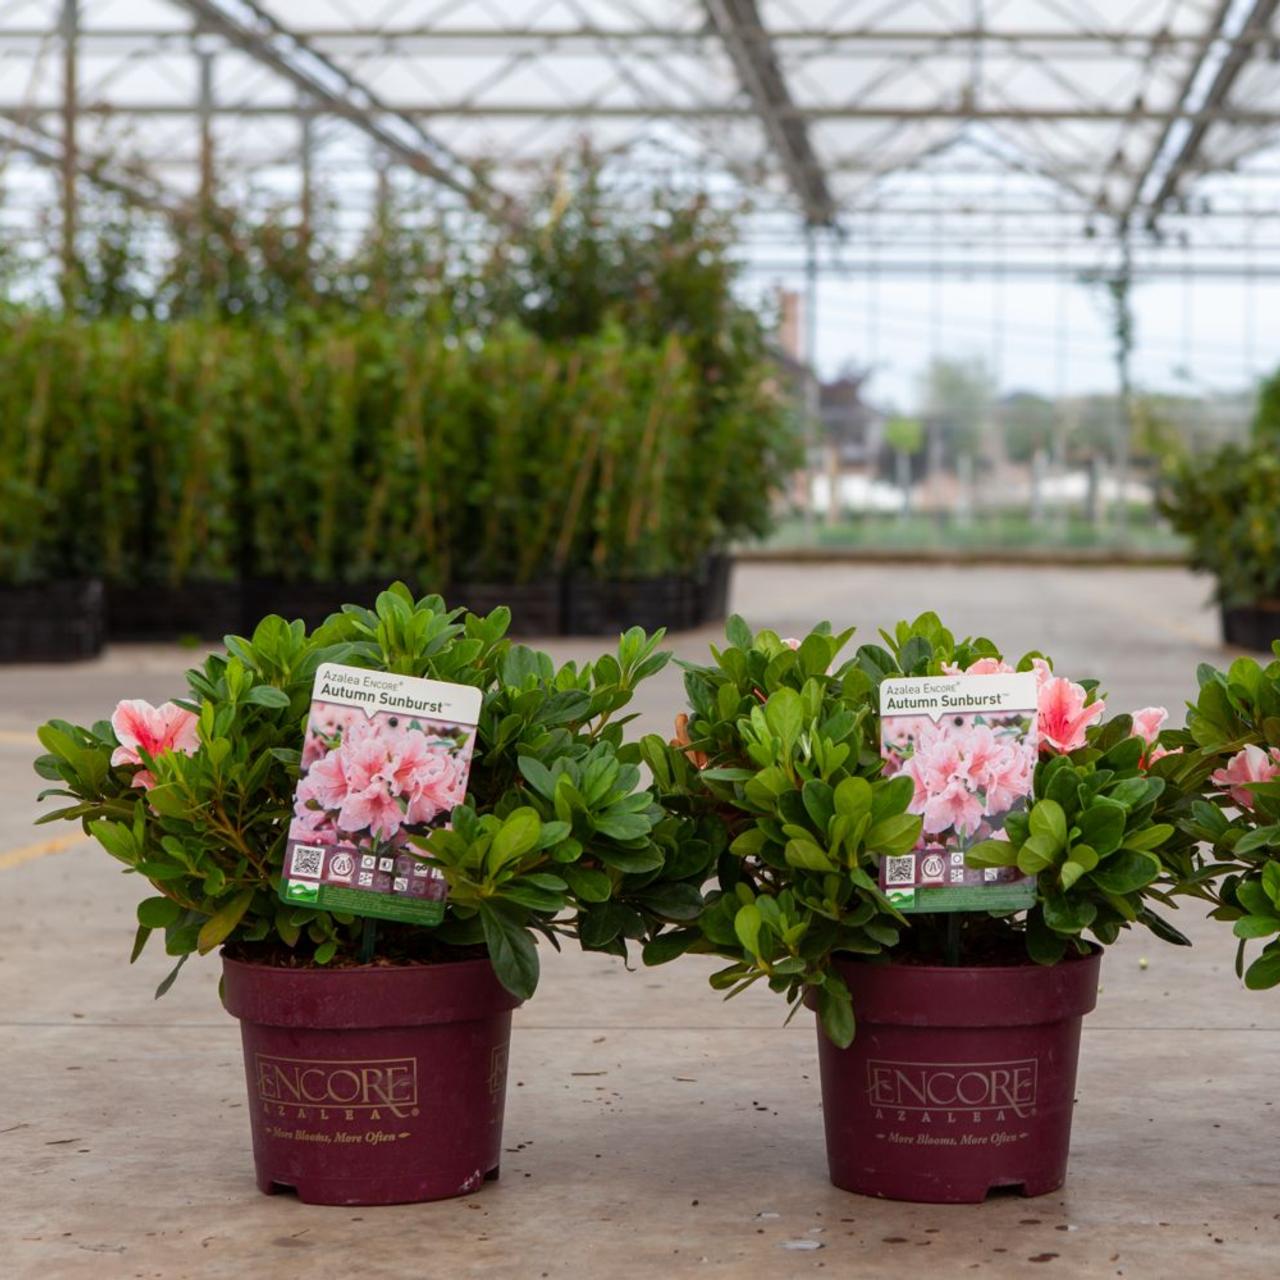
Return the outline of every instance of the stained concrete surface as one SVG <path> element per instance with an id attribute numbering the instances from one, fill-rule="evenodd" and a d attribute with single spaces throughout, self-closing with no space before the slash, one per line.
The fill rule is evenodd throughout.
<path id="1" fill-rule="evenodd" d="M 726 1004 L 706 986 L 707 961 L 627 972 L 617 960 L 546 954 L 540 991 L 515 1019 L 502 1180 L 469 1197 L 431 1205 L 347 1211 L 260 1196 L 252 1180 L 238 1031 L 216 1002 L 216 963 L 192 964 L 162 1002 L 150 996 L 166 965 L 158 953 L 127 966 L 135 889 L 106 857 L 60 828 L 34 828 L 33 726 L 48 715 L 95 719 L 122 696 L 169 697 L 193 656 L 178 649 L 127 647 L 80 667 L 0 669 L 0 882 L 6 927 L 0 934 L 0 1277 L 278 1277 L 357 1274 L 374 1277 L 858 1276 L 1260 1277 L 1280 1275 L 1280 996 L 1244 992 L 1232 975 L 1232 938 L 1187 907 L 1178 922 L 1197 942 L 1189 952 L 1134 934 L 1107 954 L 1098 1009 L 1086 1020 L 1069 1182 L 1061 1192 L 1037 1199 L 1001 1198 L 973 1207 L 911 1206 L 852 1196 L 826 1182 L 812 1024 L 782 1027 L 782 1004 L 757 990 Z M 755 623 L 797 634 L 819 617 L 859 626 L 861 636 L 931 606 L 958 631 L 984 632 L 1013 652 L 1037 646 L 1055 655 L 1060 671 L 1101 677 L 1117 710 L 1163 702 L 1176 712 L 1194 691 L 1196 662 L 1224 660 L 1203 582 L 1177 571 L 751 565 L 738 571 L 734 604 Z M 678 673 L 669 669 L 640 698 L 641 727 L 665 731 L 679 694 Z M 675 638 L 682 656 L 700 656 L 714 630 Z M 592 642 L 553 642 L 558 657 L 590 654 Z"/>

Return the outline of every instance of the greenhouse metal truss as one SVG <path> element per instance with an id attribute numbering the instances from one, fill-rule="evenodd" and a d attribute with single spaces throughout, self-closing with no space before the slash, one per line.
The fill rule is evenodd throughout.
<path id="1" fill-rule="evenodd" d="M 347 0 L 0 0 L 0 154 L 6 155 L 4 216 L 9 229 L 52 207 L 67 255 L 74 251 L 78 206 L 97 190 L 180 221 L 218 188 L 264 206 L 310 208 L 319 190 L 344 219 L 364 217 L 383 173 L 462 220 L 517 220 L 531 186 L 565 149 L 586 139 L 598 155 L 618 161 L 611 197 L 633 201 L 655 186 L 697 187 L 728 206 L 748 205 L 744 234 L 758 260 L 786 270 L 816 253 L 824 270 L 851 272 L 1065 274 L 1131 264 L 1147 274 L 1268 274 L 1280 251 L 1280 0 L 642 0 L 399 0 L 359 7 Z"/>

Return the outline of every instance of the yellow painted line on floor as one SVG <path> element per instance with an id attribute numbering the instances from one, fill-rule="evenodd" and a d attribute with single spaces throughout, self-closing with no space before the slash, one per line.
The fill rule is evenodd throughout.
<path id="1" fill-rule="evenodd" d="M 14 849 L 0 854 L 0 870 L 8 869 L 46 856 L 63 852 L 88 843 L 88 837 L 82 834 L 77 834 L 47 839 Z"/>
<path id="2" fill-rule="evenodd" d="M 0 730 L 0 743 L 12 744 L 39 748 L 39 741 L 34 731 Z"/>

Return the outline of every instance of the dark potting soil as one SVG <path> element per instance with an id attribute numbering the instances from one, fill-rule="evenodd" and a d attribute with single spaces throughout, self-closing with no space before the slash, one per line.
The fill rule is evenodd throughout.
<path id="1" fill-rule="evenodd" d="M 400 930 L 396 926 L 380 922 L 375 957 L 367 964 L 362 963 L 355 953 L 337 955 L 324 966 L 316 965 L 312 957 L 313 947 L 302 950 L 290 948 L 280 940 L 264 943 L 230 943 L 224 949 L 224 954 L 230 959 L 250 964 L 289 969 L 314 969 L 337 970 L 372 967 L 383 968 L 454 963 L 487 958 L 488 953 L 485 945 L 448 946 L 410 930 Z"/>
<path id="2" fill-rule="evenodd" d="M 961 915 L 956 967 L 1008 967 L 1030 965 L 1036 963 L 1028 956 L 1023 931 L 1011 931 L 1006 923 Z M 947 967 L 952 966 L 947 947 L 947 915 L 940 913 L 907 916 L 910 926 L 901 931 L 899 943 L 880 958 L 896 965 Z M 869 958 L 869 963 L 875 963 L 877 958 Z"/>

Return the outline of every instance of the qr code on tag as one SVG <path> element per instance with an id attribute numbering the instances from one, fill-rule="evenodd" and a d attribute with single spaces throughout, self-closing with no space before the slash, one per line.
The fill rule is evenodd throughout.
<path id="1" fill-rule="evenodd" d="M 295 846 L 291 860 L 291 874 L 296 877 L 311 878 L 319 878 L 322 873 L 324 861 L 324 849 L 320 847 Z"/>
<path id="2" fill-rule="evenodd" d="M 885 869 L 884 884 L 888 887 L 909 887 L 915 885 L 916 873 L 916 860 L 914 854 L 904 856 L 892 856 L 885 859 L 884 865 Z"/>

